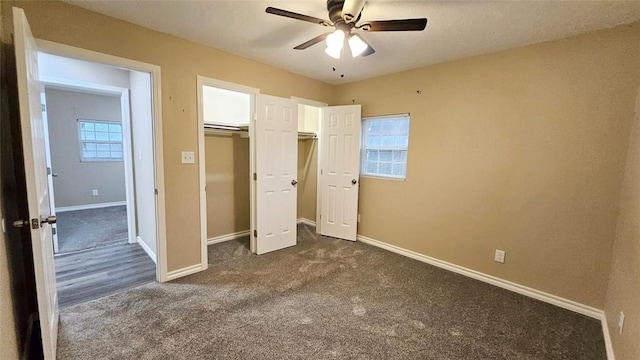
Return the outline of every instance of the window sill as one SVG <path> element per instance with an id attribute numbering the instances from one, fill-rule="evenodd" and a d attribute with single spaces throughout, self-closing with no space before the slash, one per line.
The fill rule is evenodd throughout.
<path id="1" fill-rule="evenodd" d="M 406 177 L 394 177 L 378 175 L 362 174 L 360 174 L 360 177 L 365 178 L 377 179 L 384 180 L 400 181 L 402 182 L 406 181 Z"/>

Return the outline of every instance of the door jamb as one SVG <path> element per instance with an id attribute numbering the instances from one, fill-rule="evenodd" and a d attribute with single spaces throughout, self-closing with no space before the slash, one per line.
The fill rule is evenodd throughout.
<path id="1" fill-rule="evenodd" d="M 167 266 L 166 225 L 165 198 L 164 171 L 163 151 L 162 118 L 161 73 L 160 66 L 98 52 L 45 40 L 35 39 L 39 51 L 55 55 L 99 63 L 149 73 L 151 74 L 152 87 L 153 135 L 154 151 L 155 185 L 157 190 L 156 201 L 156 250 L 157 254 L 156 279 L 160 282 L 168 282 Z"/>

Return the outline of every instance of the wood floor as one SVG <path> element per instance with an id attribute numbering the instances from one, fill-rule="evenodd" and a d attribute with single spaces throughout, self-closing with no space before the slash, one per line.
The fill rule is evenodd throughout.
<path id="1" fill-rule="evenodd" d="M 116 244 L 78 252 L 63 254 L 55 256 L 55 265 L 59 303 L 61 307 L 68 306 L 114 294 L 138 286 L 155 281 L 155 264 L 138 244 Z"/>

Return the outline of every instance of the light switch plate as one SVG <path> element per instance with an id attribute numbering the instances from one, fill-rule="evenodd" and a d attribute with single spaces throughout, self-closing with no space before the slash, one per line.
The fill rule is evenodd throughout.
<path id="1" fill-rule="evenodd" d="M 506 255 L 505 251 L 498 249 L 496 249 L 494 259 L 495 261 L 500 263 L 504 263 L 505 259 L 505 255 Z"/>
<path id="2" fill-rule="evenodd" d="M 182 163 L 185 164 L 194 164 L 195 162 L 195 156 L 194 152 L 190 151 L 184 151 L 181 153 L 182 157 Z"/>

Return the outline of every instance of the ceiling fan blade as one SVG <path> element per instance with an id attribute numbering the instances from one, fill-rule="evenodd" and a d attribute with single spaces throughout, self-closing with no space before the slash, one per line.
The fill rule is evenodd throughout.
<path id="1" fill-rule="evenodd" d="M 316 44 L 321 42 L 326 39 L 326 37 L 331 33 L 325 33 L 303 43 L 293 48 L 296 50 L 303 50 L 308 48 Z"/>
<path id="2" fill-rule="evenodd" d="M 415 19 L 391 20 L 376 21 L 372 21 L 366 22 L 357 27 L 363 30 L 372 32 L 377 31 L 421 31 L 425 29 L 427 22 L 427 18 L 419 18 Z"/>
<path id="3" fill-rule="evenodd" d="M 332 26 L 332 24 L 325 20 L 310 16 L 296 13 L 285 10 L 272 7 L 267 7 L 265 11 L 267 13 L 295 19 L 313 23 L 326 26 Z"/>

